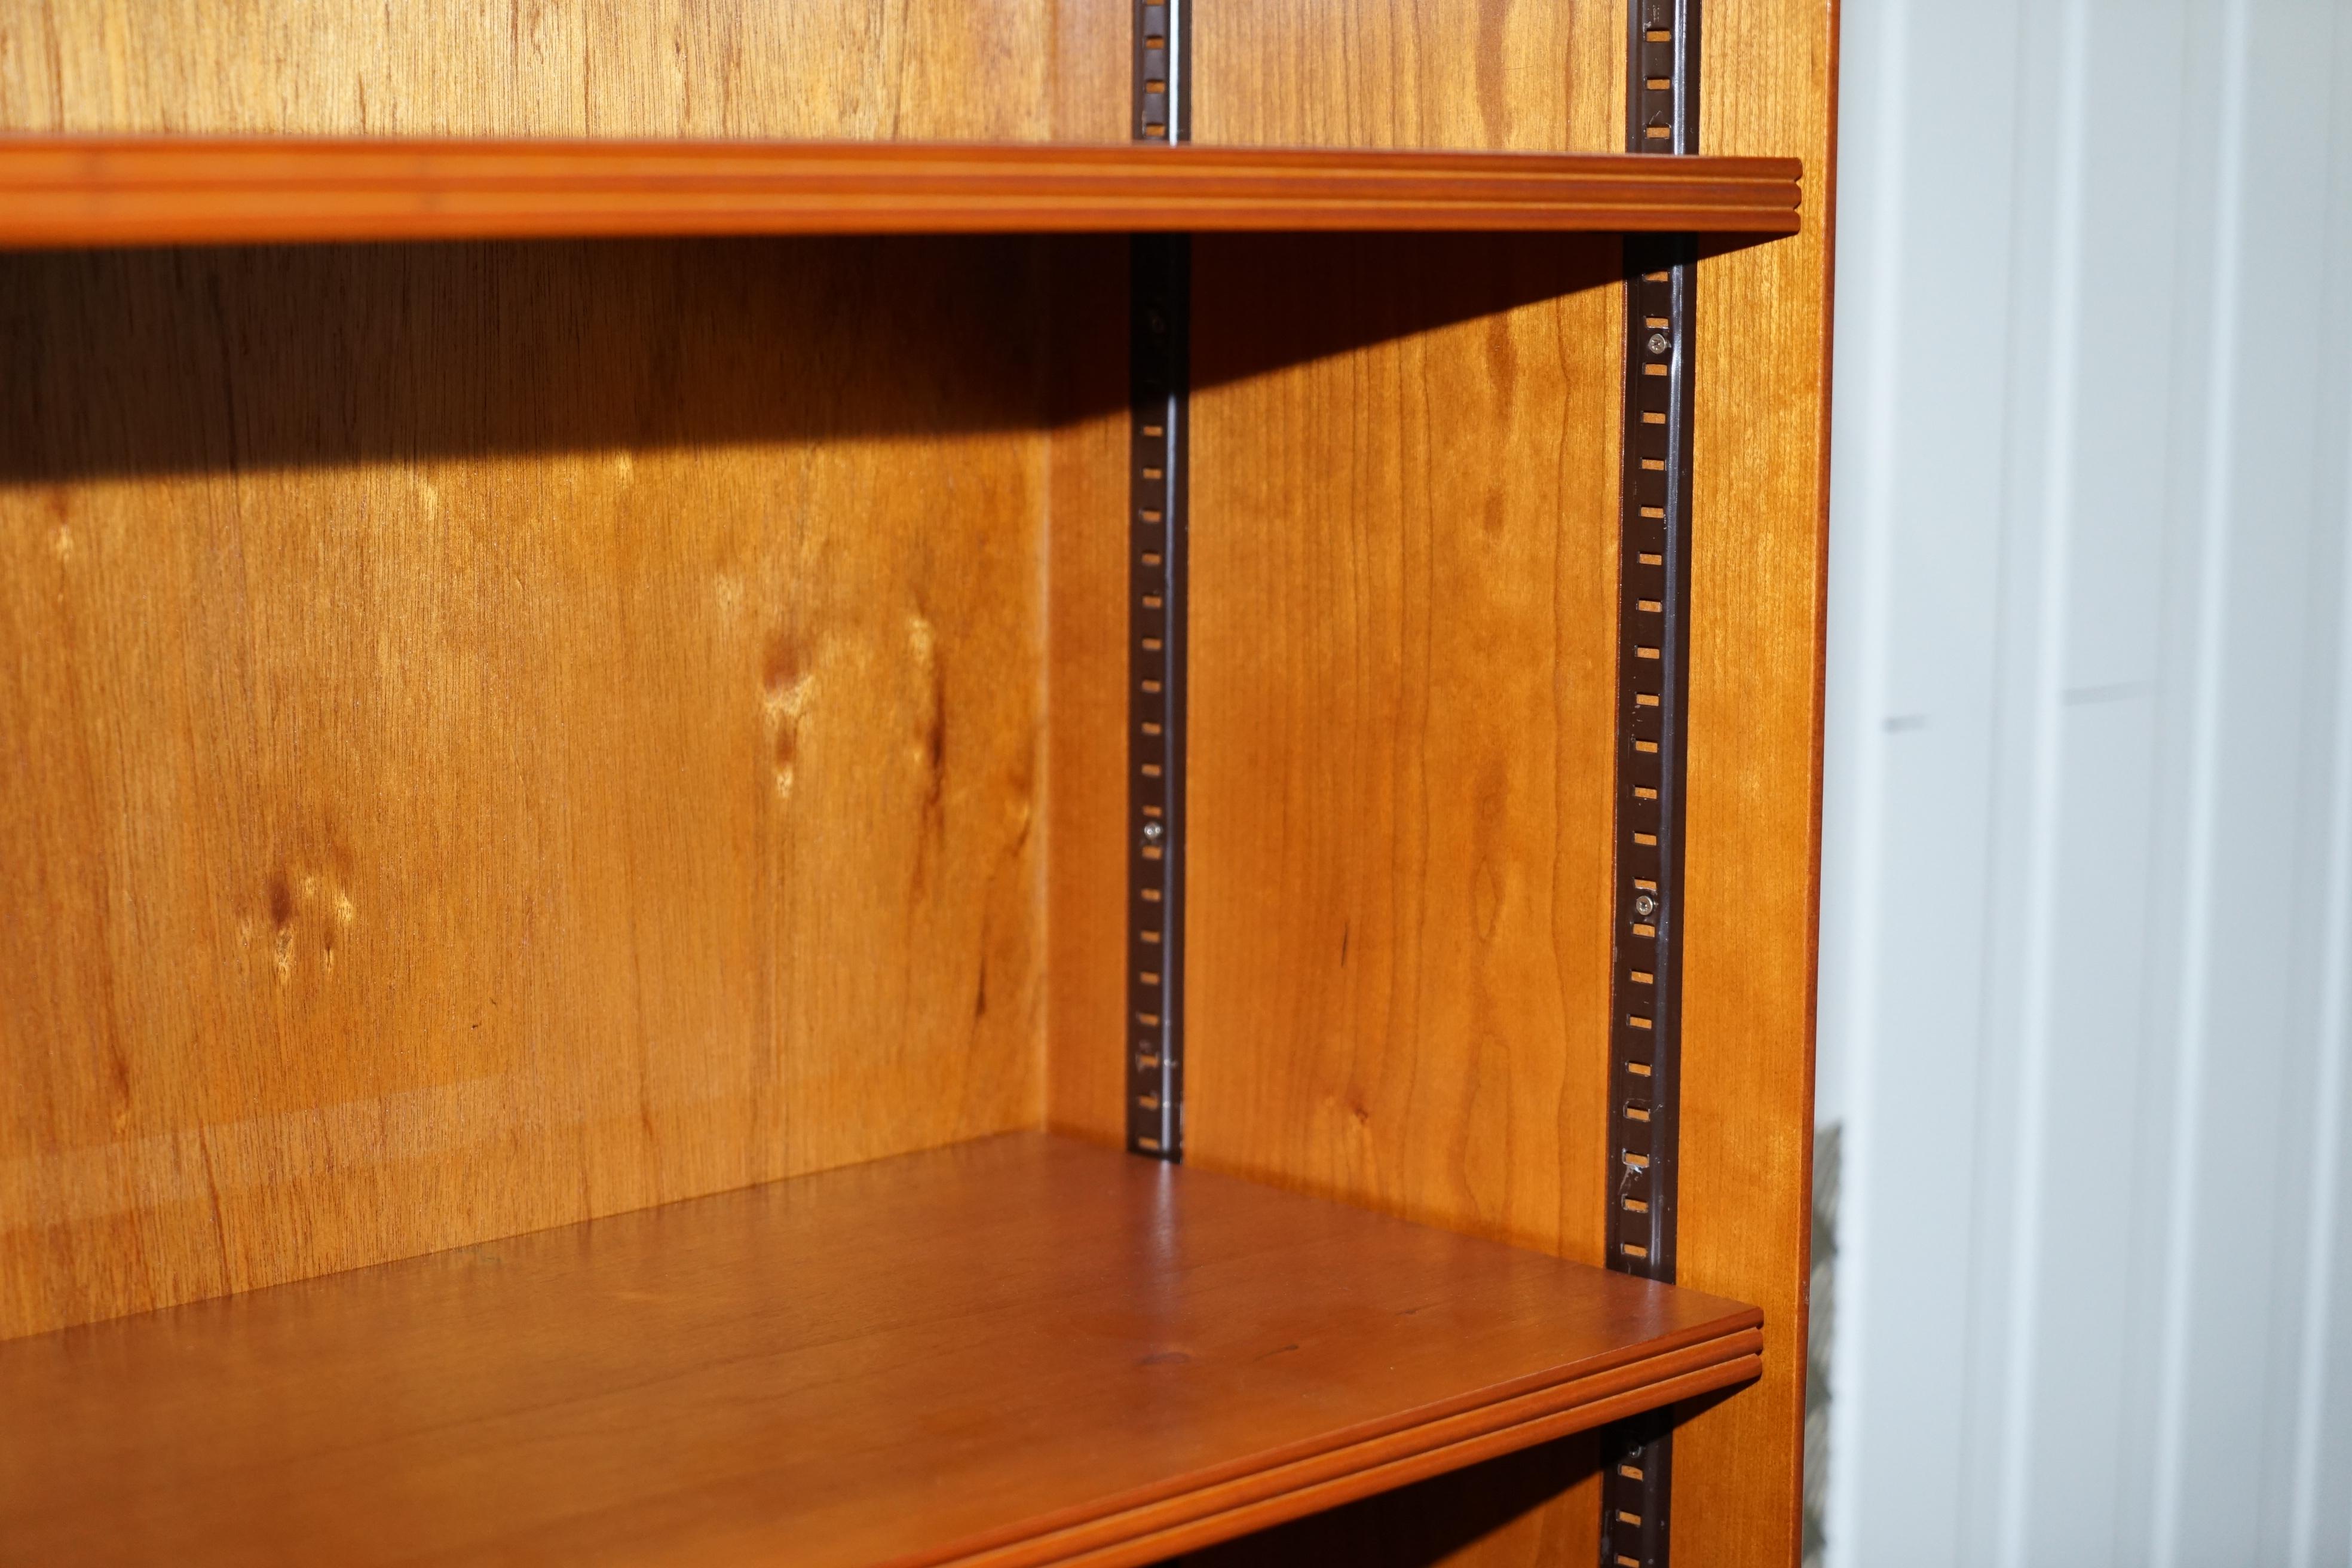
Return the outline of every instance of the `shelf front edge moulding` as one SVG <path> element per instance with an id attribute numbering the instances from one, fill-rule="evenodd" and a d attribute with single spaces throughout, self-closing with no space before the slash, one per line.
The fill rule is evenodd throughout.
<path id="1" fill-rule="evenodd" d="M 28 1563 L 417 1562 L 782 1562 L 802 1568 L 1024 1568 L 1142 1564 L 1649 1409 L 1753 1380 L 1761 1365 L 1756 1308 L 1045 1133 L 1016 1133 L 0 1344 L 0 1406 L 31 1440 L 0 1447 L 0 1535 Z"/>
<path id="2" fill-rule="evenodd" d="M 1557 230 L 1792 234 L 1798 230 L 1801 165 L 1795 159 L 1091 145 L 0 137 L 0 247 L 663 235 L 1279 230 Z"/>

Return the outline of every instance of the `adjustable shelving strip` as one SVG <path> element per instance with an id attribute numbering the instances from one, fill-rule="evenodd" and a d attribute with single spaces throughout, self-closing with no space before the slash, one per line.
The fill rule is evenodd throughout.
<path id="1" fill-rule="evenodd" d="M 1132 137 L 1139 141 L 1160 141 L 1171 143 L 1190 140 L 1189 0 L 1135 0 Z"/>
<path id="2" fill-rule="evenodd" d="M 1683 834 L 1686 758 L 1692 401 L 1691 314 L 1696 245 L 1690 235 L 1627 237 L 1618 679 L 1610 1126 L 1612 1172 L 1606 1260 L 1610 1268 L 1671 1284 L 1675 1276 Z M 1629 21 L 1628 151 L 1682 156 L 1697 151 L 1700 0 L 1632 0 Z M 1604 1568 L 1666 1568 L 1670 1556 L 1671 1412 L 1662 1411 L 1614 1426 L 1603 1437 L 1601 1558 Z"/>
<path id="3" fill-rule="evenodd" d="M 1130 239 L 1130 447 L 1129 718 L 1128 1146 L 1131 1152 L 1173 1161 L 1181 1159 L 1183 894 L 1190 238 L 1184 234 L 1145 234 Z M 1135 16 L 1135 139 L 1176 144 L 1188 139 L 1185 0 L 1138 0 Z"/>

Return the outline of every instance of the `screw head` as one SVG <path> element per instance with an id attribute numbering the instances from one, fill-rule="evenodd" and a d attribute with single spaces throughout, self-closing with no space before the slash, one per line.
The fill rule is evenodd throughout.
<path id="1" fill-rule="evenodd" d="M 1144 844 L 1156 846 L 1163 840 L 1165 831 L 1161 823 L 1156 820 L 1145 822 L 1141 831 Z"/>
<path id="2" fill-rule="evenodd" d="M 1656 900 L 1651 895 L 1645 892 L 1637 894 L 1633 905 L 1635 914 L 1644 917 L 1652 916 L 1658 907 Z"/>
<path id="3" fill-rule="evenodd" d="M 1672 346 L 1670 341 L 1663 331 L 1654 331 L 1647 340 L 1647 350 L 1654 355 L 1664 355 Z"/>

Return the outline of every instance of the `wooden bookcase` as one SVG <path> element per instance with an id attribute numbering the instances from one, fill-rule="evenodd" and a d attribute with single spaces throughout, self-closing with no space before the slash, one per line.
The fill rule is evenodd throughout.
<path id="1" fill-rule="evenodd" d="M 1626 0 L 1199 4 L 1183 52 L 1187 146 L 1135 139 L 1139 5 L 1118 0 L 663 5 L 209 3 L 161 11 L 20 0 L 0 32 L 0 1559 L 58 1563 L 338 1562 L 894 1564 L 1601 1562 L 1604 1479 L 1633 1417 L 1672 1426 L 1672 1555 L 1685 1566 L 1795 1562 L 1803 1386 L 1835 15 L 1827 3 L 1705 0 L 1703 155 L 1629 155 Z M 1620 1123 L 1620 586 L 1631 234 L 1696 236 L 1688 336 L 1672 354 L 1690 395 L 1679 1037 L 1673 1284 L 1611 1249 Z M 1181 1163 L 1130 1153 L 1136 970 L 1137 706 L 1139 434 L 1130 235 L 1189 235 L 1181 723 Z"/>

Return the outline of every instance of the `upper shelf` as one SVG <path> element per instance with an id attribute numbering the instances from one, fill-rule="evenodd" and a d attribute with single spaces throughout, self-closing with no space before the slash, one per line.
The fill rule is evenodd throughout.
<path id="1" fill-rule="evenodd" d="M 1035 144 L 636 142 L 612 141 L 444 141 L 0 137 L 0 247 L 667 235 L 1276 230 L 1571 230 L 1791 234 L 1799 228 L 1801 164 L 1793 159 Z"/>
<path id="2" fill-rule="evenodd" d="M 1024 1568 L 1141 1564 L 1757 1375 L 1760 1314 L 1734 1302 L 1042 1134 L 1014 1134 L 1 1345 L 0 1535 L 14 1563 L 105 1564 L 790 1563 L 797 1568 Z"/>

